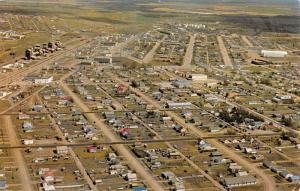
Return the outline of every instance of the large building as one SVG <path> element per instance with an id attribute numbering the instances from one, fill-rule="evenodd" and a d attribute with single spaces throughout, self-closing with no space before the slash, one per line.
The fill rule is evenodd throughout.
<path id="1" fill-rule="evenodd" d="M 50 77 L 38 77 L 33 80 L 34 83 L 37 84 L 47 84 L 52 82 L 53 81 L 53 77 L 52 76 Z"/>
<path id="2" fill-rule="evenodd" d="M 243 186 L 252 185 L 256 184 L 257 182 L 255 177 L 251 175 L 248 175 L 244 176 L 232 177 L 224 178 L 224 181 L 223 179 L 222 184 L 228 188 L 235 187 Z"/>
<path id="3" fill-rule="evenodd" d="M 194 81 L 206 81 L 207 79 L 207 75 L 203 74 L 192 74 L 189 76 L 189 80 L 190 79 Z"/>
<path id="4" fill-rule="evenodd" d="M 192 103 L 190 102 L 168 102 L 167 104 L 167 108 L 187 108 L 192 106 Z"/>
<path id="5" fill-rule="evenodd" d="M 278 58 L 282 58 L 288 55 L 289 54 L 285 51 L 281 51 L 267 50 L 261 50 L 261 55 L 264 57 L 271 57 Z"/>

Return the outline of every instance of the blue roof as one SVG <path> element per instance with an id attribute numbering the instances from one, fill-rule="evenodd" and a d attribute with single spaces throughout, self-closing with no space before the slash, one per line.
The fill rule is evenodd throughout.
<path id="1" fill-rule="evenodd" d="M 5 188 L 6 186 L 6 181 L 4 180 L 0 180 L 0 188 Z"/>
<path id="2" fill-rule="evenodd" d="M 146 191 L 148 190 L 144 187 L 142 186 L 138 186 L 140 187 L 135 187 L 131 190 L 134 191 Z"/>

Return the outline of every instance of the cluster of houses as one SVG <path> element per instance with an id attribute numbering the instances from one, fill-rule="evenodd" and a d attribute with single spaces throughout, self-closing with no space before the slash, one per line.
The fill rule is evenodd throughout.
<path id="1" fill-rule="evenodd" d="M 263 162 L 263 166 L 269 169 L 273 172 L 278 174 L 283 178 L 284 178 L 289 181 L 292 182 L 300 182 L 300 175 L 298 175 L 291 173 L 283 167 L 281 167 L 277 165 L 270 161 L 264 160 Z"/>
<path id="2" fill-rule="evenodd" d="M 19 34 L 15 31 L 10 30 L 6 31 L 0 31 L 0 38 L 4 40 L 19 40 L 25 37 L 25 35 L 21 34 Z"/>
<path id="3" fill-rule="evenodd" d="M 5 173 L 5 169 L 4 171 L 5 168 L 1 168 L 0 171 L 0 190 L 7 190 L 9 186 L 7 183 L 7 178 Z"/>
<path id="4" fill-rule="evenodd" d="M 169 171 L 164 171 L 166 172 L 162 172 L 161 177 L 162 175 L 162 178 L 167 180 L 169 184 L 173 186 L 173 191 L 185 191 L 185 187 L 182 180 L 179 179 L 173 172 Z"/>
<path id="5" fill-rule="evenodd" d="M 134 183 L 138 182 L 138 179 L 137 174 L 128 169 L 128 167 L 121 164 L 117 156 L 114 152 L 110 152 L 112 153 L 108 153 L 107 158 L 108 161 L 110 166 L 109 167 L 108 171 L 110 175 L 118 175 L 122 177 L 130 183 L 133 191 L 147 191 L 147 188 L 144 186 L 137 184 L 136 185 L 138 186 L 133 186 L 135 185 Z"/>

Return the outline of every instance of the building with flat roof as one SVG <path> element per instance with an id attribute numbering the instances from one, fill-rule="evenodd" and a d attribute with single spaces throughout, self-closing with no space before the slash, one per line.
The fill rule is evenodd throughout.
<path id="1" fill-rule="evenodd" d="M 281 51 L 271 50 L 261 50 L 261 55 L 264 57 L 272 57 L 277 58 L 275 57 L 280 58 L 287 56 L 289 54 L 285 51 Z"/>
<path id="2" fill-rule="evenodd" d="M 245 176 L 231 177 L 225 178 L 222 180 L 222 184 L 226 187 L 228 188 L 235 187 L 251 185 L 255 185 L 257 182 L 255 177 L 251 175 L 247 175 Z"/>

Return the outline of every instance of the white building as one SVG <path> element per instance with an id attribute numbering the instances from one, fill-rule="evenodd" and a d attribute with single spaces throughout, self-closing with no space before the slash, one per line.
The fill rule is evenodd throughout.
<path id="1" fill-rule="evenodd" d="M 189 80 L 190 79 L 194 81 L 206 81 L 207 79 L 207 75 L 203 74 L 192 74 L 189 76 Z"/>
<path id="2" fill-rule="evenodd" d="M 281 51 L 267 50 L 261 50 L 261 55 L 264 57 L 272 57 L 281 58 L 286 56 L 289 54 L 285 51 Z"/>
<path id="3" fill-rule="evenodd" d="M 12 92 L 0 92 L 0 99 L 3 98 L 11 93 Z"/>
<path id="4" fill-rule="evenodd" d="M 34 79 L 34 83 L 37 84 L 47 84 L 52 82 L 53 80 L 53 76 L 49 77 L 38 77 Z"/>
<path id="5" fill-rule="evenodd" d="M 25 139 L 22 141 L 24 145 L 29 145 L 33 144 L 34 141 L 31 139 Z"/>

